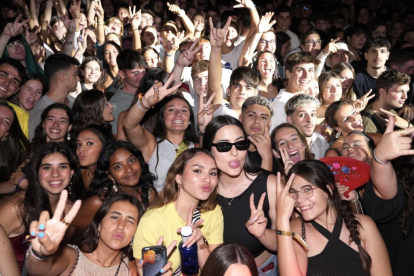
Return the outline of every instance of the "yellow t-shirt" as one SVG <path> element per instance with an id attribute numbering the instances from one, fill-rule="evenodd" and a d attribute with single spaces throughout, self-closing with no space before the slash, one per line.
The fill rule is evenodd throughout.
<path id="1" fill-rule="evenodd" d="M 181 263 L 179 250 L 178 249 L 178 244 L 182 239 L 181 235 L 177 233 L 177 229 L 187 225 L 178 214 L 173 203 L 167 205 L 156 209 L 151 209 L 145 212 L 140 221 L 134 238 L 133 247 L 133 253 L 135 258 L 142 259 L 142 247 L 155 246 L 160 236 L 164 236 L 164 244 L 167 248 L 175 239 L 177 242 L 177 248 L 174 249 L 168 260 L 173 262 L 172 271 L 175 271 Z M 201 217 L 204 221 L 200 227 L 202 233 L 210 245 L 218 245 L 223 243 L 223 232 L 224 228 L 222 211 L 220 206 L 218 204 L 214 210 L 206 212 L 201 212 Z"/>
<path id="2" fill-rule="evenodd" d="M 9 102 L 8 103 L 14 110 L 15 111 L 18 118 L 18 121 L 21 128 L 26 137 L 28 138 L 29 132 L 28 124 L 29 118 L 29 114 L 24 110 L 16 105 Z"/>

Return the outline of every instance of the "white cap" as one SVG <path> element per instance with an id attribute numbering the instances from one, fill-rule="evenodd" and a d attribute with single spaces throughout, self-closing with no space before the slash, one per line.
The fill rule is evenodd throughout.
<path id="1" fill-rule="evenodd" d="M 181 228 L 181 235 L 184 237 L 188 237 L 192 235 L 192 231 L 193 232 L 191 227 L 189 226 L 185 226 Z"/>

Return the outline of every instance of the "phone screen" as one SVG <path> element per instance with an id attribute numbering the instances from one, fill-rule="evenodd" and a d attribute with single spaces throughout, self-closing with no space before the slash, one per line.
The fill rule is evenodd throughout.
<path id="1" fill-rule="evenodd" d="M 166 247 L 164 246 L 152 246 L 150 247 L 144 247 L 142 250 L 142 257 L 144 261 L 143 268 L 143 270 L 144 276 L 156 276 L 161 275 L 160 271 L 167 261 L 166 258 Z"/>

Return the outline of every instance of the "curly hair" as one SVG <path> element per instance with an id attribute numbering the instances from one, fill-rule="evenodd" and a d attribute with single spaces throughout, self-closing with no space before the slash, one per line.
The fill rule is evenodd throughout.
<path id="1" fill-rule="evenodd" d="M 154 188 L 153 183 L 156 177 L 151 173 L 150 173 L 148 164 L 146 164 L 141 152 L 134 147 L 129 142 L 119 141 L 113 141 L 107 144 L 102 150 L 99 157 L 96 170 L 94 176 L 94 178 L 89 188 L 87 196 L 88 197 L 97 195 L 102 201 L 106 201 L 115 193 L 114 184 L 108 177 L 110 165 L 110 160 L 117 149 L 124 149 L 132 153 L 139 161 L 141 168 L 141 177 L 135 187 L 139 189 L 141 201 L 146 208 L 149 204 L 149 199 L 151 192 Z"/>

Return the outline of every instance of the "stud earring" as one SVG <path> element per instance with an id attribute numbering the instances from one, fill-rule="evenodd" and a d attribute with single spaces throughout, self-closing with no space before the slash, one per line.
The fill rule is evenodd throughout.
<path id="1" fill-rule="evenodd" d="M 69 132 L 67 132 L 67 140 L 70 141 L 71 140 L 71 136 Z"/>
<path id="2" fill-rule="evenodd" d="M 118 192 L 118 188 L 116 184 L 114 179 L 112 179 L 113 185 L 113 189 L 116 194 Z"/>

